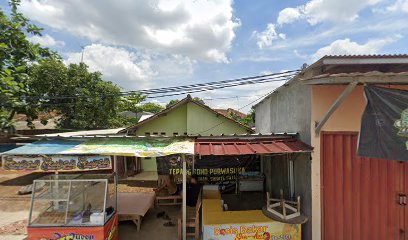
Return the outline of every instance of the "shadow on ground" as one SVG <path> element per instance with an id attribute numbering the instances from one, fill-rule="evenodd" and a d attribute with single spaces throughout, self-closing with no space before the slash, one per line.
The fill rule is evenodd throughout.
<path id="1" fill-rule="evenodd" d="M 120 222 L 119 227 L 119 240 L 126 240 L 130 239 L 139 240 L 153 240 L 157 239 L 166 240 L 177 240 L 177 220 L 181 215 L 181 210 L 180 206 L 163 206 L 155 209 L 150 209 L 142 220 L 141 226 L 141 230 L 138 232 L 135 225 L 132 221 L 128 221 Z M 175 226 L 164 226 L 164 224 L 169 221 L 162 218 L 157 218 L 157 214 L 162 211 L 165 211 L 167 215 L 171 218 L 171 222 L 175 224 Z"/>
<path id="2" fill-rule="evenodd" d="M 50 173 L 30 173 L 30 174 L 19 176 L 0 182 L 0 185 L 3 186 L 23 186 L 28 185 L 33 183 L 33 180 L 40 178 Z"/>

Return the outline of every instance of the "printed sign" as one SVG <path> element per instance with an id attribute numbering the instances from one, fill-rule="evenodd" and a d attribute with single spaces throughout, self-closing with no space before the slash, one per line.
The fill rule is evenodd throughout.
<path id="1" fill-rule="evenodd" d="M 27 227 L 28 239 L 33 240 L 118 240 L 118 219 L 116 214 L 102 227 L 45 227 Z"/>
<path id="2" fill-rule="evenodd" d="M 296 225 L 288 224 L 277 222 L 271 222 L 269 223 L 239 224 L 229 225 L 205 225 L 204 228 L 203 239 L 206 240 L 270 240 L 301 240 L 301 225 Z"/>
<path id="3" fill-rule="evenodd" d="M 65 234 L 55 233 L 53 237 L 51 237 L 51 240 L 93 240 L 95 239 L 94 235 L 85 235 L 73 233 Z M 47 238 L 46 240 L 48 240 Z"/>
<path id="4" fill-rule="evenodd" d="M 86 171 L 95 170 L 112 169 L 112 164 L 111 160 L 109 156 L 26 156 L 5 156 L 3 163 L 3 168 L 7 170 L 21 170 L 44 171 Z"/>
<path id="5" fill-rule="evenodd" d="M 224 184 L 235 183 L 235 180 L 238 175 L 244 172 L 253 171 L 260 171 L 260 161 L 259 157 L 251 155 L 246 155 L 244 156 L 203 156 L 200 158 L 196 157 L 194 160 L 192 156 L 186 156 L 187 170 L 187 175 L 196 174 L 199 181 L 206 182 L 212 184 Z M 161 175 L 182 175 L 182 161 L 180 155 L 170 155 L 168 156 L 156 158 L 158 174 Z"/>
<path id="6" fill-rule="evenodd" d="M 365 88 L 365 94 L 367 98 L 367 105 L 362 118 L 361 129 L 360 133 L 358 155 L 366 157 L 377 158 L 395 160 L 408 161 L 408 90 L 393 89 L 369 86 Z"/>

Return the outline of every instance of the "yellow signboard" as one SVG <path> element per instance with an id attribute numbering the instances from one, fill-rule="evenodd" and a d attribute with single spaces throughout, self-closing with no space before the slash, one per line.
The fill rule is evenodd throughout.
<path id="1" fill-rule="evenodd" d="M 301 225 L 296 225 L 281 223 L 282 222 L 270 221 L 272 222 L 258 223 L 254 223 L 223 225 L 210 225 L 204 226 L 204 240 L 260 240 L 258 239 L 267 240 L 301 240 Z"/>

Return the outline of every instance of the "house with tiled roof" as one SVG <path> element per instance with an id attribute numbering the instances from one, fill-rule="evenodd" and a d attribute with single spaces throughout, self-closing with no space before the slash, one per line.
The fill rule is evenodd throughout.
<path id="1" fill-rule="evenodd" d="M 255 132 L 250 128 L 241 124 L 233 119 L 214 110 L 200 101 L 194 100 L 189 94 L 187 97 L 172 105 L 158 113 L 143 120 L 134 125 L 127 127 L 118 133 L 134 136 L 208 136 L 249 134 Z M 144 158 L 136 160 L 142 164 L 138 168 L 145 172 L 149 172 L 153 173 L 157 171 L 157 166 L 155 158 Z"/>
<path id="2" fill-rule="evenodd" d="M 128 127 L 121 132 L 129 135 L 142 136 L 195 136 L 202 135 L 200 136 L 239 134 L 253 133 L 252 129 L 217 111 L 211 108 L 199 101 L 194 100 L 189 94 L 188 96 L 177 103 L 148 118 L 145 119 L 134 125 Z"/>

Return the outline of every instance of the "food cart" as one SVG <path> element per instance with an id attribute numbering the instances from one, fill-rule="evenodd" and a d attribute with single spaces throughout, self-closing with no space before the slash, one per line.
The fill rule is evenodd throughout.
<path id="1" fill-rule="evenodd" d="M 157 137 L 147 138 L 143 137 L 101 136 L 93 137 L 85 137 L 65 138 L 61 137 L 40 139 L 39 141 L 28 144 L 1 154 L 3 168 L 10 170 L 24 170 L 49 172 L 108 170 L 113 168 L 113 172 L 117 173 L 117 156 L 152 157 L 157 157 L 175 154 L 182 154 L 185 169 L 185 155 L 192 155 L 194 151 L 194 143 L 187 137 Z M 97 209 L 84 203 L 84 205 L 76 205 L 73 198 L 78 196 L 78 182 L 89 181 L 93 184 L 85 184 L 90 191 L 101 181 L 108 187 L 109 178 L 95 179 L 87 179 L 88 173 L 80 177 L 70 176 L 63 179 L 65 175 L 57 174 L 49 179 L 42 179 L 35 183 L 32 203 L 28 231 L 31 239 L 117 239 L 117 200 L 111 205 L 110 197 L 111 191 L 107 191 L 98 195 L 97 199 L 106 199 L 106 204 Z M 94 212 L 104 221 L 94 225 L 88 218 Z M 186 187 L 186 177 L 184 174 L 183 183 L 183 205 L 186 205 L 185 191 Z M 140 227 L 140 213 L 136 212 L 138 223 Z M 52 192 L 52 194 L 39 194 L 38 191 Z M 186 211 L 183 207 L 183 219 L 186 220 Z M 41 237 L 44 233 L 55 234 Z M 73 212 L 73 203 L 77 211 Z M 83 216 L 86 211 L 86 223 Z M 185 232 L 186 227 L 184 222 L 183 231 Z M 115 182 L 115 197 L 116 195 L 116 177 Z"/>
<path id="2" fill-rule="evenodd" d="M 241 192 L 257 190 L 263 194 L 263 184 L 264 180 L 262 175 L 255 172 L 247 172 L 251 159 L 255 161 L 255 157 L 251 158 L 248 156 L 264 156 L 289 154 L 293 153 L 308 154 L 312 151 L 311 147 L 303 143 L 295 137 L 285 136 L 232 136 L 230 137 L 217 138 L 211 137 L 201 138 L 197 138 L 195 142 L 195 162 L 192 166 L 200 166 L 199 161 L 206 160 L 205 156 L 209 157 L 213 160 L 214 164 L 207 164 L 208 166 L 217 169 L 208 169 L 208 171 L 202 171 L 210 174 L 219 172 L 223 174 L 231 173 L 238 173 L 238 188 Z M 264 213 L 262 209 L 250 210 L 240 210 L 232 211 L 228 209 L 219 190 L 204 186 L 202 197 L 202 218 L 201 216 L 203 240 L 239 240 L 243 239 L 248 240 L 262 239 L 271 240 L 284 239 L 300 240 L 302 236 L 301 224 L 308 220 L 302 216 L 301 221 L 283 221 L 272 218 Z M 223 161 L 226 159 L 234 159 L 242 165 L 227 165 L 228 161 Z M 240 193 L 234 195 L 238 201 L 245 200 L 239 197 Z"/>
<path id="3" fill-rule="evenodd" d="M 58 175 L 48 175 L 34 181 L 33 186 L 32 200 L 30 210 L 28 228 L 27 226 L 28 239 L 105 239 L 114 240 L 118 238 L 117 199 L 116 174 L 60 174 Z"/>

